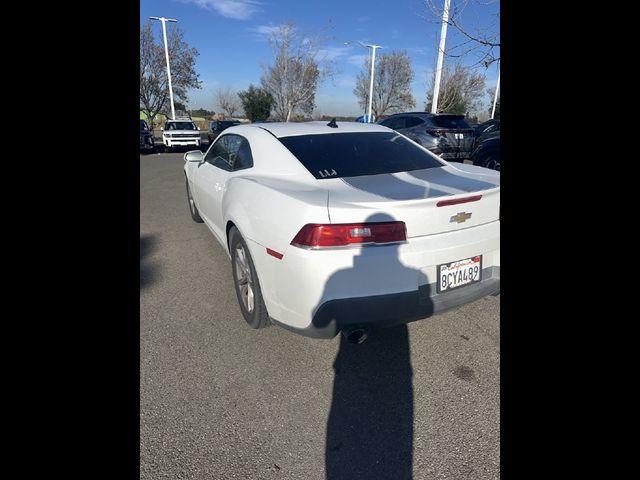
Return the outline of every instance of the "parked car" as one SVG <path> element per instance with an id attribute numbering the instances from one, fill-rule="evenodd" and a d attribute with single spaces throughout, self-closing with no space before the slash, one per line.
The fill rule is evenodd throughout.
<path id="1" fill-rule="evenodd" d="M 262 328 L 274 323 L 301 334 L 318 338 L 330 338 L 342 331 L 351 342 L 360 343 L 369 328 L 418 320 L 500 291 L 500 174 L 468 164 L 450 164 L 382 125 L 332 121 L 326 122 L 248 124 L 227 128 L 206 151 L 186 152 L 184 170 L 188 203 L 193 221 L 204 222 L 231 259 L 233 280 L 241 314 L 251 328 Z"/>
<path id="2" fill-rule="evenodd" d="M 211 121 L 208 132 L 208 139 L 210 144 L 214 139 L 223 131 L 227 128 L 232 127 L 230 126 L 240 125 L 240 122 L 236 121 Z"/>
<path id="3" fill-rule="evenodd" d="M 495 170 L 500 171 L 500 132 L 496 130 L 496 132 L 485 134 L 477 144 L 472 155 L 473 164 L 479 166 Z"/>
<path id="4" fill-rule="evenodd" d="M 500 129 L 500 119 L 491 119 L 482 123 L 474 128 L 475 132 L 475 137 L 474 148 L 483 140 L 492 134 L 499 133 Z"/>
<path id="5" fill-rule="evenodd" d="M 373 122 L 369 122 L 369 117 L 368 115 L 364 115 L 357 117 L 355 121 L 359 123 L 374 123 L 376 120 L 376 118 L 374 114 L 371 115 L 372 121 Z"/>
<path id="6" fill-rule="evenodd" d="M 465 159 L 470 157 L 472 150 L 474 138 L 474 131 L 465 120 L 463 115 L 459 115 L 443 113 L 434 114 L 425 112 L 409 112 L 405 113 L 394 114 L 379 122 L 379 124 L 395 130 L 448 161 L 457 161 L 461 162 Z"/>
<path id="7" fill-rule="evenodd" d="M 180 147 L 191 146 L 200 147 L 201 143 L 200 129 L 196 125 L 190 118 L 178 118 L 178 119 L 166 121 L 162 130 L 163 134 L 163 144 L 166 150 L 170 150 L 176 147 Z"/>
<path id="8" fill-rule="evenodd" d="M 153 133 L 150 129 L 146 121 L 140 119 L 140 151 L 155 151 L 155 146 Z"/>

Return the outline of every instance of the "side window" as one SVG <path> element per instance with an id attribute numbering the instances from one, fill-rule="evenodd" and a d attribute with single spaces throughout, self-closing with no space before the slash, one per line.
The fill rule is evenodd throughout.
<path id="1" fill-rule="evenodd" d="M 248 140 L 241 136 L 232 134 L 228 134 L 220 137 L 218 139 L 205 157 L 205 161 L 219 168 L 229 171 L 234 171 L 249 168 L 253 166 L 253 158 Z"/>
<path id="2" fill-rule="evenodd" d="M 253 161 L 251 149 L 248 140 L 244 138 L 240 137 L 238 138 L 242 138 L 238 151 L 236 155 L 236 161 L 234 166 L 234 170 L 239 170 L 253 167 Z"/>
<path id="3" fill-rule="evenodd" d="M 229 160 L 229 154 L 227 144 L 227 136 L 218 138 L 212 147 L 208 152 L 205 157 L 205 161 L 210 164 L 219 168 L 229 171 L 231 171 L 231 168 Z"/>
<path id="4" fill-rule="evenodd" d="M 393 123 L 393 127 L 389 127 L 396 130 L 406 128 L 406 117 L 400 116 L 395 118 Z"/>
<path id="5" fill-rule="evenodd" d="M 409 128 L 414 127 L 424 122 L 421 118 L 417 117 L 407 117 L 406 120 L 405 127 L 403 128 Z"/>
<path id="6" fill-rule="evenodd" d="M 386 120 L 385 120 L 380 124 L 382 125 L 389 128 L 393 129 L 395 121 L 394 123 L 395 118 L 391 118 Z"/>

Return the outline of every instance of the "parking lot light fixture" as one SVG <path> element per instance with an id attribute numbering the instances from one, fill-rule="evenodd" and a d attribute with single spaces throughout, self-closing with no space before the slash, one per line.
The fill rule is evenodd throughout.
<path id="1" fill-rule="evenodd" d="M 173 97 L 171 75 L 169 57 L 167 38 L 166 31 L 166 22 L 178 22 L 174 19 L 170 19 L 163 17 L 158 17 L 152 16 L 148 18 L 152 20 L 157 20 L 161 21 L 163 30 L 163 35 L 165 52 L 167 68 L 168 81 L 170 100 L 171 110 L 172 116 L 172 120 L 175 120 L 175 110 Z"/>
<path id="2" fill-rule="evenodd" d="M 498 78 L 494 98 L 492 110 L 491 119 L 493 119 L 495 114 L 495 112 L 498 96 L 500 84 L 500 76 L 499 63 L 498 65 Z"/>
<path id="3" fill-rule="evenodd" d="M 366 48 L 371 48 L 371 62 L 370 85 L 369 93 L 368 110 L 368 114 L 367 123 L 373 123 L 372 116 L 372 106 L 373 84 L 374 75 L 375 57 L 375 52 L 377 48 L 382 48 L 382 46 L 375 45 L 371 44 L 365 44 L 359 40 L 357 43 Z M 343 44 L 347 45 L 352 43 L 354 43 L 350 41 Z"/>
<path id="4" fill-rule="evenodd" d="M 449 14 L 450 0 L 445 0 L 444 5 L 441 29 L 436 70 L 435 75 L 434 87 L 431 110 L 431 113 L 437 113 L 438 102 L 442 72 L 444 57 L 446 36 Z"/>

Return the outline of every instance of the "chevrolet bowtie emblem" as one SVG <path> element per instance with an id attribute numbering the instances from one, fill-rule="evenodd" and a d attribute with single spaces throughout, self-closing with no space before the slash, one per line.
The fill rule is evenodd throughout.
<path id="1" fill-rule="evenodd" d="M 456 222 L 457 223 L 462 223 L 471 218 L 472 214 L 473 213 L 459 212 L 458 213 L 450 218 L 450 223 Z"/>

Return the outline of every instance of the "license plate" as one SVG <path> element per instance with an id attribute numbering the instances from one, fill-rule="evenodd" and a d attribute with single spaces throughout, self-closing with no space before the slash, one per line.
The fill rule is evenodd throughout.
<path id="1" fill-rule="evenodd" d="M 464 134 L 460 133 L 456 133 L 455 136 L 456 139 L 462 139 L 464 138 Z"/>
<path id="2" fill-rule="evenodd" d="M 464 286 L 479 282 L 481 281 L 482 263 L 482 255 L 473 257 L 437 266 L 437 275 L 438 279 L 437 288 L 437 293 L 441 293 Z"/>

